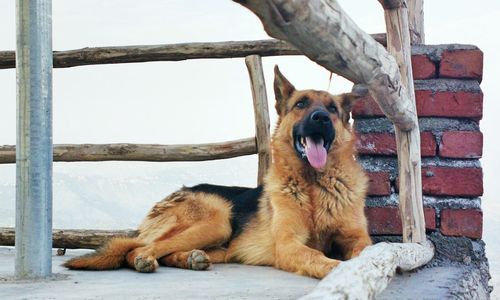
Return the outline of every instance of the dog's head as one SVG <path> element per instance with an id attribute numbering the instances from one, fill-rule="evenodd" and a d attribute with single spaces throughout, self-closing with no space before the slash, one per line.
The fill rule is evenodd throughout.
<path id="1" fill-rule="evenodd" d="M 279 116 L 278 125 L 274 136 L 275 140 L 279 139 L 281 148 L 287 145 L 293 148 L 297 159 L 316 170 L 322 170 L 326 166 L 328 159 L 334 159 L 332 153 L 341 148 L 346 144 L 352 145 L 352 134 L 349 123 L 350 113 L 354 102 L 363 95 L 355 93 L 348 93 L 337 95 L 332 95 L 324 91 L 310 90 L 296 90 L 292 84 L 284 77 L 276 65 L 274 86 L 276 101 L 276 109 Z"/>

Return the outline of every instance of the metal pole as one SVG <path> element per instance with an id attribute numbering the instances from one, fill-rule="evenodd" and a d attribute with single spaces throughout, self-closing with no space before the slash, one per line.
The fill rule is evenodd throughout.
<path id="1" fill-rule="evenodd" d="M 16 60 L 17 82 L 17 130 L 16 163 L 16 253 L 15 274 L 18 279 L 27 279 L 51 276 L 52 262 L 51 254 L 52 248 L 52 15 L 52 9 L 51 0 L 16 0 L 16 23 L 17 31 Z"/>

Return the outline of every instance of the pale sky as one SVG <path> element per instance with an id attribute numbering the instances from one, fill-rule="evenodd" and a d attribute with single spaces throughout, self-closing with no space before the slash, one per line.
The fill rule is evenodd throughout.
<path id="1" fill-rule="evenodd" d="M 254 136 L 253 110 L 248 77 L 243 59 L 203 60 L 75 67 L 67 69 L 54 69 L 54 132 L 54 143 L 114 143 L 118 142 L 167 144 L 213 142 Z M 268 38 L 257 18 L 244 8 L 228 0 L 171 0 L 167 1 L 107 0 L 53 0 L 53 50 L 66 50 L 86 47 L 261 39 Z M 481 87 L 484 93 L 484 117 L 480 124 L 485 142 L 482 163 L 485 175 L 485 193 L 483 200 L 486 228 L 500 218 L 500 187 L 498 183 L 500 166 L 500 142 L 498 137 L 500 102 L 500 68 L 498 28 L 500 28 L 500 0 L 484 0 L 475 2 L 468 0 L 425 0 L 425 31 L 427 44 L 463 43 L 477 45 L 484 53 L 484 73 Z M 304 57 L 263 58 L 271 110 L 274 100 L 272 90 L 272 67 L 278 63 L 282 71 L 298 88 L 327 89 L 329 73 Z M 15 70 L 0 70 L 0 145 L 15 145 Z M 370 33 L 385 32 L 383 11 L 377 0 L 343 0 L 339 2 L 361 28 Z M 0 50 L 13 50 L 15 46 L 15 0 L 0 0 Z M 331 92 L 350 90 L 350 84 L 338 77 L 334 77 Z M 500 236 L 488 237 L 491 241 L 500 240 Z M 0 171 L 13 168 L 0 165 Z M 272 110 L 271 119 L 276 119 Z"/>

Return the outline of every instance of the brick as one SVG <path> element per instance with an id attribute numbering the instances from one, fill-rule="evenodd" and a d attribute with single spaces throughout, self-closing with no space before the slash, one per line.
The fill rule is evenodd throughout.
<path id="1" fill-rule="evenodd" d="M 424 206 L 424 214 L 425 226 L 427 230 L 435 230 L 436 228 L 436 213 L 434 208 L 425 208 Z"/>
<path id="2" fill-rule="evenodd" d="M 441 92 L 436 92 L 428 90 L 415 90 L 417 112 L 419 117 L 460 117 L 478 119 L 482 119 L 483 101 L 483 94 L 463 91 L 451 92 L 447 91 Z"/>
<path id="3" fill-rule="evenodd" d="M 481 210 L 473 209 L 443 209 L 441 212 L 441 224 L 440 228 L 443 235 L 454 236 L 462 236 L 471 238 L 480 239 L 482 235 L 483 215 Z"/>
<path id="4" fill-rule="evenodd" d="M 413 78 L 416 80 L 421 79 L 428 79 L 435 78 L 436 76 L 436 65 L 431 61 L 427 55 L 413 55 L 411 58 L 413 74 Z"/>
<path id="5" fill-rule="evenodd" d="M 356 147 L 359 154 L 364 155 L 376 155 L 393 156 L 397 154 L 396 140 L 394 134 L 388 133 L 367 133 L 365 134 L 358 134 L 358 137 L 356 141 Z M 427 157 L 436 155 L 437 144 L 432 132 L 421 132 L 421 156 Z"/>
<path id="6" fill-rule="evenodd" d="M 368 172 L 367 175 L 369 179 L 369 184 L 368 195 L 375 196 L 387 196 L 391 194 L 390 173 L 388 172 Z"/>
<path id="7" fill-rule="evenodd" d="M 388 133 L 368 133 L 366 134 L 359 134 L 356 141 L 356 147 L 359 154 L 368 155 L 396 155 L 397 152 L 396 147 L 395 135 Z"/>
<path id="8" fill-rule="evenodd" d="M 479 158 L 482 156 L 483 140 L 483 136 L 481 132 L 477 131 L 452 131 L 450 132 L 444 132 L 442 136 L 441 141 L 439 145 L 439 156 L 447 158 Z"/>
<path id="9" fill-rule="evenodd" d="M 421 150 L 421 155 L 422 157 L 426 157 L 435 156 L 437 151 L 437 145 L 436 140 L 434 136 L 431 132 L 421 132 L 420 136 Z"/>
<path id="10" fill-rule="evenodd" d="M 426 167 L 422 168 L 422 187 L 424 195 L 441 196 L 451 196 L 472 197 L 481 196 L 483 193 L 483 189 L 482 168 L 462 168 L 440 167 L 436 167 Z"/>
<path id="11" fill-rule="evenodd" d="M 353 118 L 361 117 L 366 116 L 384 116 L 384 114 L 381 110 L 378 105 L 371 96 L 368 95 L 358 100 L 354 105 L 352 111 Z"/>
<path id="12" fill-rule="evenodd" d="M 370 234 L 375 235 L 383 235 L 387 234 L 402 235 L 402 224 L 400 215 L 398 207 L 367 207 L 365 211 L 368 221 L 368 225 Z M 424 208 L 424 217 L 426 224 L 426 229 L 431 230 L 436 230 L 435 211 L 433 208 Z"/>
<path id="13" fill-rule="evenodd" d="M 417 112 L 419 117 L 454 117 L 478 119 L 482 119 L 483 103 L 483 94 L 464 91 L 457 91 L 455 92 L 447 91 L 415 90 Z M 384 116 L 378 105 L 370 96 L 366 96 L 355 104 L 352 111 L 353 118 L 368 117 L 377 117 Z"/>
<path id="14" fill-rule="evenodd" d="M 445 78 L 476 79 L 480 81 L 482 80 L 483 66 L 483 54 L 481 50 L 447 50 L 442 53 L 439 71 L 440 77 Z"/>

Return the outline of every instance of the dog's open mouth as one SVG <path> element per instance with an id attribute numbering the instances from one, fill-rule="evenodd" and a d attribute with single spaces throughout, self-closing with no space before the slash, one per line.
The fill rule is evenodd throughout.
<path id="1" fill-rule="evenodd" d="M 319 169 L 323 168 L 326 164 L 328 151 L 331 145 L 331 141 L 327 141 L 319 134 L 314 134 L 310 136 L 305 136 L 295 135 L 295 148 L 297 152 L 302 158 L 307 160 L 311 166 L 315 169 Z"/>

